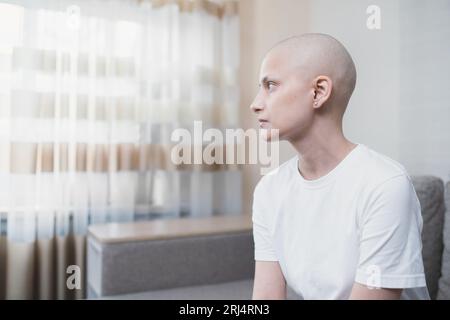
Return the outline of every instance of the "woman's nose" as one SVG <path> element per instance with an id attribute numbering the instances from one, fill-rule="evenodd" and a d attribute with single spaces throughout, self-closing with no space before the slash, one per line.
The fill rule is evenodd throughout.
<path id="1" fill-rule="evenodd" d="M 256 97 L 252 103 L 251 102 L 250 108 L 253 112 L 257 113 L 261 111 L 264 107 L 262 101 Z"/>

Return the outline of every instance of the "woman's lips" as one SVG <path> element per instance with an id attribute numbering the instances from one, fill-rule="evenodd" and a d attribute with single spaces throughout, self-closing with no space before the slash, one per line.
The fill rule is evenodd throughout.
<path id="1" fill-rule="evenodd" d="M 262 128 L 267 127 L 269 123 L 268 122 L 267 120 L 259 120 L 259 124 L 260 128 Z"/>

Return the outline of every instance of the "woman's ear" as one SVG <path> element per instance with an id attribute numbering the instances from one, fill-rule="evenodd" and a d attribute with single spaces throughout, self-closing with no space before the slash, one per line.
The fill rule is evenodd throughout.
<path id="1" fill-rule="evenodd" d="M 314 81 L 314 88 L 313 107 L 316 108 L 320 108 L 329 98 L 331 94 L 332 88 L 332 80 L 327 76 L 318 76 Z"/>

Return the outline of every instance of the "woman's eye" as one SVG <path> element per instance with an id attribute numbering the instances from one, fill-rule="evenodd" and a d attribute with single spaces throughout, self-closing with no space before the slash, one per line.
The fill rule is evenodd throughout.
<path id="1" fill-rule="evenodd" d="M 276 85 L 272 82 L 269 82 L 267 85 L 268 90 L 271 91 L 275 86 Z"/>

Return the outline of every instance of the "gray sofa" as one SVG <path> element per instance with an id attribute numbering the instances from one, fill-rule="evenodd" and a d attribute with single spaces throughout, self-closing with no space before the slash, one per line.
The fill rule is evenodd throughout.
<path id="1" fill-rule="evenodd" d="M 170 239 L 154 240 L 141 239 L 137 242 L 132 239 L 103 243 L 91 232 L 88 238 L 88 298 L 117 299 L 251 299 L 254 267 L 252 231 L 250 227 L 238 231 Z M 424 224 L 423 229 L 423 256 L 427 283 L 432 299 L 450 299 L 450 210 L 444 208 L 450 208 L 450 181 L 445 188 L 442 180 L 429 176 L 413 177 L 413 182 L 421 205 Z M 288 288 L 288 299 L 298 298 L 292 290 Z"/>

